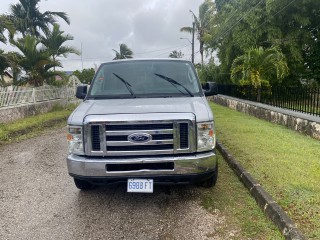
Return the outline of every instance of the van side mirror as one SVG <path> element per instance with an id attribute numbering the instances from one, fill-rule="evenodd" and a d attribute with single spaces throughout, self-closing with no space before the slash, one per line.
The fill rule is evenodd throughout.
<path id="1" fill-rule="evenodd" d="M 78 86 L 76 90 L 76 97 L 79 99 L 84 99 L 86 97 L 87 93 L 87 87 L 89 86 L 85 85 L 83 86 Z"/>
<path id="2" fill-rule="evenodd" d="M 208 82 L 204 85 L 203 89 L 205 96 L 210 96 L 217 95 L 218 93 L 218 85 L 214 82 Z"/>

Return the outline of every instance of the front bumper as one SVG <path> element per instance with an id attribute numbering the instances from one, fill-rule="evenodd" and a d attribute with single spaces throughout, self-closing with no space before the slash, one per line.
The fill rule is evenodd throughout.
<path id="1" fill-rule="evenodd" d="M 214 151 L 209 152 L 175 156 L 169 156 L 135 157 L 112 158 L 112 157 L 103 158 L 72 155 L 72 154 L 67 157 L 67 163 L 69 174 L 75 177 L 91 177 L 106 178 L 133 177 L 158 176 L 193 175 L 215 172 L 217 161 Z M 163 163 L 166 162 L 174 162 L 174 168 L 169 170 L 167 169 L 164 170 L 160 169 L 155 170 L 147 169 L 124 171 L 107 171 L 106 164 L 136 164 Z"/>

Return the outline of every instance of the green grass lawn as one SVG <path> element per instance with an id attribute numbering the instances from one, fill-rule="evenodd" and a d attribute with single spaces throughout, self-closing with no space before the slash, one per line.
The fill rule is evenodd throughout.
<path id="1" fill-rule="evenodd" d="M 66 121 L 68 117 L 76 106 L 72 104 L 65 108 L 58 106 L 54 107 L 50 112 L 17 120 L 10 123 L 4 123 L 0 124 L 0 145 L 20 140 L 34 136 L 38 135 L 45 130 L 49 128 L 64 126 L 67 124 Z"/>
<path id="2" fill-rule="evenodd" d="M 273 240 L 284 239 L 283 237 L 275 225 L 265 216 L 247 190 L 239 180 L 224 160 L 222 156 L 218 153 L 219 169 L 219 174 L 217 183 L 215 187 L 204 191 L 202 195 L 202 205 L 207 209 L 213 211 L 219 210 L 225 218 L 226 223 L 222 229 L 219 229 L 219 233 L 227 239 L 240 239 Z M 232 237 L 228 234 L 231 232 L 237 232 L 238 229 L 241 232 Z"/>
<path id="3" fill-rule="evenodd" d="M 273 124 L 227 108 L 213 103 L 210 103 L 215 116 L 217 136 L 220 141 L 241 164 L 244 168 L 252 174 L 283 208 L 298 227 L 308 238 L 320 239 L 320 141 L 311 138 L 303 135 L 279 125 Z"/>

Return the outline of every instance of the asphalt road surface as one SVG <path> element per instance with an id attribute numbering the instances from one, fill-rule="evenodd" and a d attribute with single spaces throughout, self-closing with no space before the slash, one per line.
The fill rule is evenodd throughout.
<path id="1" fill-rule="evenodd" d="M 126 184 L 116 184 L 98 188 L 87 192 L 78 190 L 74 185 L 73 180 L 67 173 L 66 162 L 67 149 L 66 136 L 66 127 L 46 133 L 38 137 L 0 147 L 0 239 L 153 239 L 226 239 L 237 234 L 237 230 L 226 233 L 218 230 L 225 229 L 226 219 L 218 210 L 208 211 L 201 207 L 199 197 L 204 189 L 191 186 L 155 186 L 153 194 L 126 193 Z"/>

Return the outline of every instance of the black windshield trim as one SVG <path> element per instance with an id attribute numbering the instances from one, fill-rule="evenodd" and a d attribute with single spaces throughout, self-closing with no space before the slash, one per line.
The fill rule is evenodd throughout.
<path id="1" fill-rule="evenodd" d="M 191 97 L 187 94 L 183 93 L 165 94 L 167 93 L 161 94 L 153 94 L 149 93 L 151 94 L 139 94 L 135 95 L 135 98 L 180 98 Z M 121 95 L 96 95 L 90 96 L 92 95 L 87 95 L 86 99 L 88 100 L 101 99 L 132 99 L 132 96 L 128 94 L 123 94 Z M 197 97 L 202 97 L 202 95 L 200 94 L 195 94 L 192 96 Z"/>

